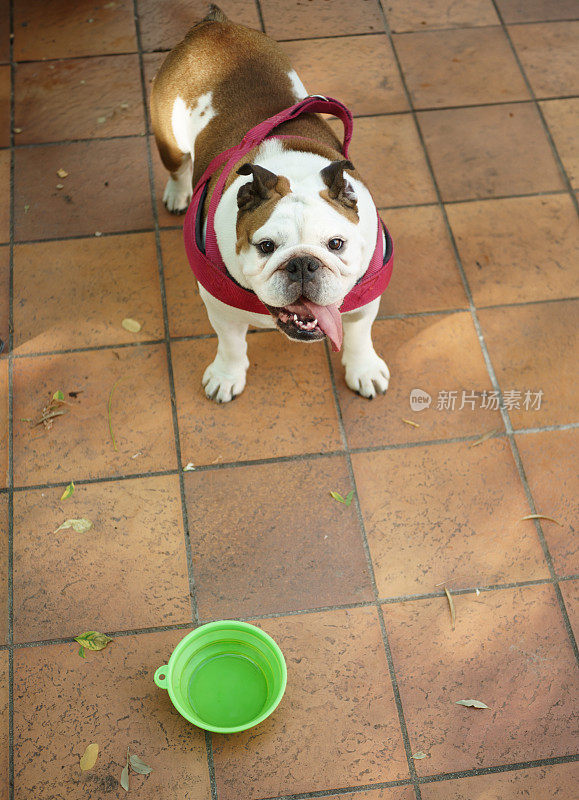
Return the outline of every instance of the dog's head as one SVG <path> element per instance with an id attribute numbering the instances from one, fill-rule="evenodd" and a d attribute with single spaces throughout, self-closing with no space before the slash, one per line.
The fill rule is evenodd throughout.
<path id="1" fill-rule="evenodd" d="M 238 175 L 251 177 L 239 185 L 239 178 L 233 184 L 237 208 L 234 243 L 230 238 L 230 249 L 235 249 L 235 258 L 223 256 L 232 275 L 242 285 L 254 291 L 276 320 L 276 324 L 289 338 L 305 341 L 314 341 L 327 335 L 338 348 L 341 344 L 342 332 L 339 308 L 346 295 L 366 270 L 376 242 L 376 211 L 368 191 L 349 171 L 355 170 L 351 162 L 344 160 L 332 162 L 310 155 L 298 170 L 295 161 L 290 178 L 257 164 L 245 163 L 237 170 Z M 318 169 L 311 170 L 312 158 Z"/>

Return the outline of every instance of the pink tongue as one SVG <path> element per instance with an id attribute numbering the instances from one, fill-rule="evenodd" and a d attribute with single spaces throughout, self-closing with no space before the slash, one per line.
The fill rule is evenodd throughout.
<path id="1" fill-rule="evenodd" d="M 343 336 L 341 318 L 337 303 L 332 305 L 324 306 L 316 304 L 305 298 L 301 298 L 298 302 L 292 305 L 286 306 L 287 310 L 298 315 L 304 315 L 304 310 L 317 318 L 319 327 L 331 341 L 332 349 L 336 352 L 340 350 Z"/>

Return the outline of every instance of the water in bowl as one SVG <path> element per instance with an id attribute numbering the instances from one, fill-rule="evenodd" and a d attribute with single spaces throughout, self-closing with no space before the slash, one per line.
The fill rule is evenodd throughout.
<path id="1" fill-rule="evenodd" d="M 223 654 L 212 657 L 201 663 L 192 674 L 188 688 L 188 698 L 192 708 L 199 718 L 217 727 L 233 727 L 245 724 L 258 717 L 267 700 L 268 693 L 267 680 L 261 669 L 251 660 L 245 656 L 234 654 Z"/>

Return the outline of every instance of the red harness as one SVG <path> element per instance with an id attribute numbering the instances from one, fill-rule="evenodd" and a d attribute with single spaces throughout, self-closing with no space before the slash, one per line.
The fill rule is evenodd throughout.
<path id="1" fill-rule="evenodd" d="M 193 272 L 199 283 L 213 296 L 226 304 L 246 311 L 268 315 L 270 313 L 254 292 L 239 285 L 229 274 L 219 251 L 214 226 L 214 216 L 229 174 L 243 156 L 266 139 L 305 138 L 285 135 L 269 135 L 277 126 L 304 113 L 329 113 L 341 119 L 344 125 L 344 138 L 342 153 L 346 159 L 353 128 L 352 114 L 340 101 L 319 96 L 309 96 L 300 102 L 263 121 L 249 131 L 240 143 L 218 155 L 210 164 L 196 185 L 184 222 L 184 236 L 186 252 Z M 393 264 L 393 249 L 391 237 L 378 215 L 376 246 L 367 271 L 346 296 L 340 308 L 341 312 L 354 310 L 367 304 L 382 294 L 390 280 Z M 202 211 L 210 177 L 223 165 L 225 165 L 217 181 L 208 207 L 205 248 L 203 242 Z M 382 232 L 386 243 L 384 247 Z"/>

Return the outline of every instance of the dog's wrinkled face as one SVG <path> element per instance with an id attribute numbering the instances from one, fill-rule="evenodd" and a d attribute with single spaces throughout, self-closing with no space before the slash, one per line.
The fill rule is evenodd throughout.
<path id="1" fill-rule="evenodd" d="M 237 171 L 241 175 L 250 175 L 252 179 L 237 188 L 237 208 L 234 277 L 256 293 L 275 319 L 278 327 L 291 338 L 306 341 L 321 339 L 326 335 L 337 345 L 341 345 L 341 326 L 339 308 L 345 296 L 365 271 L 376 242 L 376 218 L 373 204 L 366 189 L 358 182 L 358 192 L 354 187 L 355 179 L 345 171 L 354 167 L 349 161 L 335 161 L 323 168 L 290 180 L 259 165 L 246 163 Z"/>

